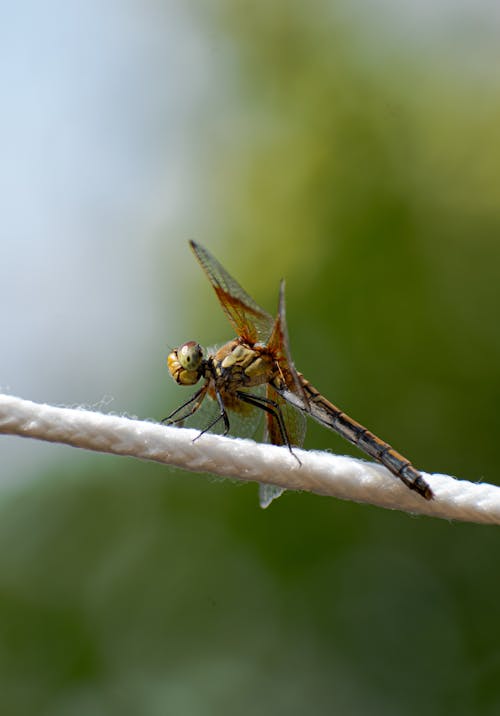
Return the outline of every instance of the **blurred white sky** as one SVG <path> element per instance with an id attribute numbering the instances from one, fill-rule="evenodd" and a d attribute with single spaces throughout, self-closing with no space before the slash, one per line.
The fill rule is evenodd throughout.
<path id="1" fill-rule="evenodd" d="M 62 0 L 2 4 L 0 11 L 0 79 L 2 110 L 0 114 L 0 322 L 2 337 L 0 356 L 0 390 L 31 399 L 66 404 L 92 404 L 111 394 L 110 410 L 135 412 L 151 382 L 152 369 L 165 381 L 164 356 L 169 331 L 177 313 L 167 298 L 172 269 L 180 253 L 188 254 L 189 226 L 183 227 L 181 219 L 189 196 L 186 120 L 205 91 L 207 63 L 198 37 L 180 2 L 161 9 L 153 2 L 66 3 Z M 14 438 L 1 438 L 2 479 L 15 467 L 53 453 L 55 447 L 22 443 Z M 158 294 L 155 255 L 162 243 L 170 245 L 170 261 L 163 266 L 165 294 Z M 126 391 L 128 405 L 119 400 Z"/>
<path id="2" fill-rule="evenodd" d="M 212 104 L 224 81 L 214 63 L 224 61 L 214 46 L 220 39 L 187 12 L 187 4 L 173 0 L 166 3 L 112 0 L 106 3 L 27 0 L 23 3 L 3 3 L 0 7 L 0 324 L 1 330 L 0 391 L 35 400 L 66 404 L 94 404 L 112 395 L 108 409 L 133 413 L 142 409 L 145 389 L 168 379 L 164 365 L 165 343 L 179 336 L 175 324 L 179 314 L 172 290 L 174 271 L 191 261 L 185 240 L 193 236 L 213 247 L 213 236 L 199 236 L 194 207 L 196 200 L 196 122 L 204 122 L 203 106 Z M 498 58 L 499 2 L 399 2 L 392 0 L 359 2 L 332 5 L 349 24 L 359 27 L 359 43 L 382 58 L 391 57 L 392 47 L 408 43 L 416 53 L 447 46 L 458 59 L 464 46 L 477 45 L 477 66 L 492 71 L 491 58 Z M 18 469 L 54 455 L 55 447 L 31 443 L 20 446 L 18 438 L 1 438 L 1 481 Z M 224 102 L 218 110 L 224 118 Z"/>

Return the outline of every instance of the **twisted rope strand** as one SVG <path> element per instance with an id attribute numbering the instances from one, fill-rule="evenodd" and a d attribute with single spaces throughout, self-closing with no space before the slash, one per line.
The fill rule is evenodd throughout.
<path id="1" fill-rule="evenodd" d="M 295 450 L 301 464 L 283 447 L 208 434 L 193 442 L 199 431 L 164 426 L 157 423 L 104 414 L 82 409 L 63 408 L 37 403 L 7 395 L 0 395 L 0 433 L 40 439 L 95 451 L 135 457 L 198 472 L 206 472 L 238 480 L 276 485 L 289 490 L 302 490 L 429 516 L 488 524 L 500 524 L 500 487 L 484 483 L 472 483 L 444 475 L 422 473 L 434 491 L 435 499 L 428 501 L 410 491 L 382 466 L 359 459 L 322 452 Z"/>

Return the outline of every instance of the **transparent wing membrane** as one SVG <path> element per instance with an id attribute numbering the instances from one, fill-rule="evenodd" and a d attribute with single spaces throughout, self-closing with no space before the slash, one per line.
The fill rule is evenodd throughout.
<path id="1" fill-rule="evenodd" d="M 240 285 L 205 248 L 190 240 L 191 248 L 214 289 L 223 310 L 226 314 L 237 334 L 252 343 L 259 341 L 266 342 L 273 327 L 274 319 L 250 297 Z"/>
<path id="2" fill-rule="evenodd" d="M 273 444 L 286 446 L 292 451 L 303 444 L 307 415 L 340 435 L 386 467 L 406 485 L 428 500 L 434 495 L 421 475 L 405 457 L 327 400 L 296 370 L 291 355 L 286 322 L 284 280 L 280 286 L 278 314 L 275 319 L 257 304 L 206 249 L 191 240 L 191 248 L 214 289 L 220 304 L 238 336 L 206 357 L 196 343 L 190 342 L 173 351 L 169 357 L 169 368 L 173 377 L 179 384 L 192 385 L 203 378 L 204 384 L 193 396 L 169 416 L 172 421 L 198 427 L 202 431 L 213 428 L 217 432 L 226 432 L 228 426 L 231 434 L 254 438 L 265 418 L 264 438 Z M 263 484 L 260 488 L 260 504 L 265 508 L 284 491 L 280 487 Z"/>

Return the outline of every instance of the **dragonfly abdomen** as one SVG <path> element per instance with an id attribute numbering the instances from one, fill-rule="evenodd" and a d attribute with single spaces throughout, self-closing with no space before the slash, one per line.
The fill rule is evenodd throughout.
<path id="1" fill-rule="evenodd" d="M 419 472 L 413 466 L 410 461 L 395 450 L 388 444 L 327 400 L 300 374 L 298 374 L 301 385 L 308 403 L 307 410 L 316 421 L 332 429 L 361 450 L 382 464 L 405 483 L 410 489 L 414 490 L 427 499 L 431 499 L 433 495 L 432 491 Z"/>

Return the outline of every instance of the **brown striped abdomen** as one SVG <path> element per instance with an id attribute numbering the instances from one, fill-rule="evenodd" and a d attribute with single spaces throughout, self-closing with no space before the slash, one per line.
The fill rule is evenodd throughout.
<path id="1" fill-rule="evenodd" d="M 327 400 L 299 372 L 298 376 L 308 404 L 304 408 L 316 421 L 335 431 L 358 448 L 382 464 L 407 485 L 410 489 L 415 491 L 428 500 L 432 499 L 433 495 L 432 491 L 418 470 L 414 468 L 410 461 L 396 451 L 389 445 Z"/>

